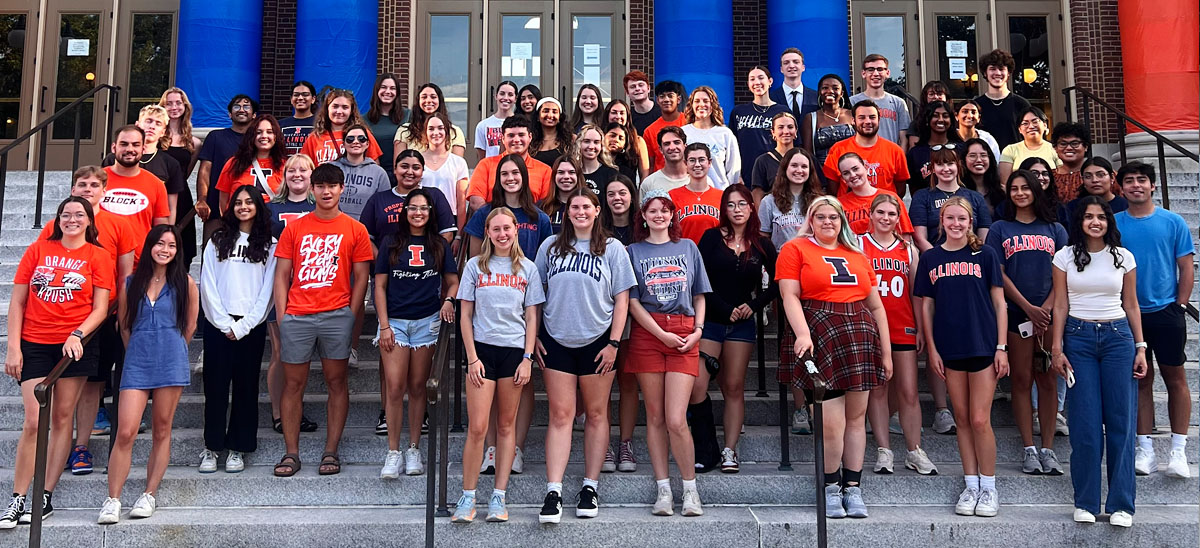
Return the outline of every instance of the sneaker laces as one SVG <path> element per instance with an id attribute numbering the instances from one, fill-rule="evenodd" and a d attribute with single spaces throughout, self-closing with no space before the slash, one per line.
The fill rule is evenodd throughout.
<path id="1" fill-rule="evenodd" d="M 12 497 L 10 503 L 4 513 L 0 518 L 4 520 L 15 520 L 22 514 L 24 505 L 24 497 L 17 496 L 19 497 Z"/>
<path id="2" fill-rule="evenodd" d="M 202 461 L 210 458 L 217 461 L 218 456 L 216 453 L 208 449 L 204 449 L 200 456 Z"/>
<path id="3" fill-rule="evenodd" d="M 385 459 L 385 467 L 398 467 L 401 459 L 401 453 L 397 451 L 389 451 Z"/>
<path id="4" fill-rule="evenodd" d="M 632 450 L 632 445 L 631 441 L 624 441 L 626 442 L 621 442 L 619 452 L 619 459 L 622 461 L 627 461 L 636 462 L 636 459 Z"/>
<path id="5" fill-rule="evenodd" d="M 658 486 L 658 498 L 668 498 L 673 496 L 670 486 Z"/>
<path id="6" fill-rule="evenodd" d="M 994 492 L 990 489 L 985 489 L 980 492 L 978 499 L 978 503 L 981 505 L 988 506 L 995 504 L 994 496 Z"/>
<path id="7" fill-rule="evenodd" d="M 959 503 L 964 503 L 969 502 L 973 499 L 978 501 L 980 497 L 978 491 L 971 488 L 967 488 L 960 494 Z"/>
<path id="8" fill-rule="evenodd" d="M 466 495 L 461 495 L 460 498 L 456 504 L 456 510 L 460 510 L 474 506 L 475 499 Z"/>

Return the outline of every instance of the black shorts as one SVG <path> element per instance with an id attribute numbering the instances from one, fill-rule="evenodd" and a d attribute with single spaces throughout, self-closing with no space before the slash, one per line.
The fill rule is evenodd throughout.
<path id="1" fill-rule="evenodd" d="M 595 340 L 579 348 L 572 348 L 561 345 L 543 330 L 539 337 L 546 352 L 542 358 L 547 368 L 578 376 L 595 375 L 600 364 L 596 360 L 597 355 L 607 346 L 608 335 L 607 331 Z"/>
<path id="2" fill-rule="evenodd" d="M 944 360 L 943 365 L 949 370 L 971 373 L 982 371 L 991 366 L 994 362 L 994 356 L 987 356 L 985 357 L 972 357 L 950 360 Z"/>
<path id="3" fill-rule="evenodd" d="M 517 369 L 523 359 L 524 352 L 522 348 L 496 346 L 475 341 L 475 347 L 477 356 L 484 366 L 484 375 L 486 379 L 495 380 L 514 377 Z"/>
<path id="4" fill-rule="evenodd" d="M 1181 366 L 1186 362 L 1185 349 L 1187 330 L 1185 311 L 1177 304 L 1173 303 L 1162 309 L 1154 312 L 1141 314 L 1141 322 L 1144 339 L 1148 344 L 1147 357 L 1156 360 L 1160 366 Z"/>
<path id="5" fill-rule="evenodd" d="M 826 390 L 822 401 L 828 401 L 843 397 L 847 391 L 843 390 Z M 811 389 L 802 389 L 806 399 L 806 402 L 810 404 L 815 401 L 815 392 Z"/>
<path id="6" fill-rule="evenodd" d="M 917 351 L 917 346 L 914 344 L 891 344 L 891 351 L 894 352 Z"/>
<path id="7" fill-rule="evenodd" d="M 1008 306 L 1007 311 L 1007 330 L 1011 333 L 1017 333 L 1019 337 L 1020 330 L 1019 325 L 1030 320 L 1023 310 L 1016 306 Z"/>
<path id="8" fill-rule="evenodd" d="M 20 382 L 47 376 L 63 356 L 63 344 L 46 344 L 31 342 L 21 339 L 20 346 L 23 358 L 23 363 Z M 87 377 L 96 373 L 99 353 L 98 342 L 95 337 L 84 347 L 83 356 L 78 360 L 71 362 L 63 372 L 60 378 Z"/>
<path id="9" fill-rule="evenodd" d="M 110 383 L 113 369 L 115 365 L 123 361 L 125 349 L 117 324 L 116 315 L 109 317 L 100 327 L 92 341 L 99 340 L 97 372 L 89 377 L 87 382 L 101 382 Z"/>

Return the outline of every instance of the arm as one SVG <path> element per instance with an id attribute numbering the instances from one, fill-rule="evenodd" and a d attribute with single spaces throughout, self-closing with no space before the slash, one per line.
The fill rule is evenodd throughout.
<path id="1" fill-rule="evenodd" d="M 109 290 L 97 287 L 93 291 L 93 303 L 91 312 L 77 329 L 86 335 L 96 330 L 106 318 L 108 314 Z M 72 334 L 67 337 L 62 350 L 62 354 L 76 360 L 80 359 L 83 354 L 82 338 Z"/>
<path id="2" fill-rule="evenodd" d="M 1136 267 L 1123 275 L 1122 306 L 1125 312 L 1135 343 L 1141 343 L 1145 341 L 1142 330 L 1140 311 L 1137 299 L 1136 288 Z M 1133 367 L 1133 378 L 1141 379 L 1146 375 L 1148 368 L 1148 362 L 1146 356 L 1146 347 L 1135 347 L 1135 357 Z M 1189 259 L 1190 255 L 1183 258 Z"/>
<path id="3" fill-rule="evenodd" d="M 761 312 L 771 302 L 779 298 L 780 292 L 778 283 L 775 279 L 775 266 L 777 255 L 773 245 L 769 240 L 769 234 L 764 237 L 762 242 L 765 258 L 764 262 L 769 278 L 768 286 L 764 289 L 759 288 L 757 296 L 749 303 L 751 309 L 756 313 Z"/>
<path id="4" fill-rule="evenodd" d="M 1009 161 L 1000 161 L 998 164 L 998 173 L 1002 184 L 1006 184 L 1008 178 L 1014 170 L 1013 162 Z"/>
<path id="5" fill-rule="evenodd" d="M 922 317 L 921 322 L 926 328 L 924 333 L 926 341 L 925 344 L 927 351 L 927 363 L 941 379 L 945 379 L 945 369 L 944 364 L 937 350 L 932 327 L 935 310 L 935 304 L 933 298 L 920 298 L 922 306 L 920 313 Z"/>
<path id="6" fill-rule="evenodd" d="M 455 206 L 457 211 L 457 221 L 456 225 L 461 233 L 466 223 L 468 215 L 468 208 L 466 204 L 466 192 L 469 182 L 469 178 L 461 178 L 456 184 Z"/>
<path id="7" fill-rule="evenodd" d="M 484 367 L 477 355 L 474 338 L 473 325 L 473 314 L 475 302 L 470 300 L 460 300 L 460 304 L 462 341 L 467 363 L 466 368 L 466 375 L 467 381 L 477 388 L 481 387 L 484 373 Z"/>
<path id="8" fill-rule="evenodd" d="M 998 344 L 1003 345 L 1007 345 L 1007 309 L 1004 297 L 1004 291 L 1003 287 L 992 286 L 990 290 L 990 294 L 996 317 L 998 334 Z M 1007 351 L 996 350 L 994 365 L 998 379 L 1007 375 L 1009 371 L 1008 356 Z"/>
<path id="9" fill-rule="evenodd" d="M 461 145 L 453 145 L 451 148 L 451 152 L 456 155 L 460 157 L 465 157 L 465 146 Z"/>
<path id="10" fill-rule="evenodd" d="M 114 282 L 116 289 L 113 299 L 110 299 L 110 303 L 115 299 L 118 304 L 125 291 L 125 281 L 132 273 L 135 253 L 131 251 L 117 258 L 118 277 Z"/>
<path id="11" fill-rule="evenodd" d="M 378 344 L 381 351 L 386 352 L 391 352 L 394 348 L 396 343 L 389 321 L 387 309 L 386 305 L 376 307 L 377 321 L 379 331 Z M 387 303 L 386 299 L 387 285 L 389 280 L 390 274 L 385 272 L 374 275 L 374 302 L 379 303 Z"/>
<path id="12" fill-rule="evenodd" d="M 186 321 L 183 332 L 184 340 L 189 342 L 195 333 L 198 323 L 198 316 L 200 305 L 199 300 L 199 289 L 197 284 L 189 274 L 188 279 L 188 305 Z"/>
<path id="13" fill-rule="evenodd" d="M 728 146 L 727 155 L 725 163 L 725 169 L 728 179 L 730 185 L 741 183 L 742 167 L 740 149 L 740 145 L 731 131 L 728 135 Z"/>
<path id="14" fill-rule="evenodd" d="M 931 249 L 933 246 L 929 240 L 928 227 L 921 225 L 914 225 L 914 242 L 915 244 L 921 252 L 925 252 Z"/>
<path id="15" fill-rule="evenodd" d="M 1052 363 L 1054 370 L 1059 376 L 1066 377 L 1066 372 L 1073 369 L 1063 351 L 1063 342 L 1066 318 L 1069 311 L 1069 307 L 1066 286 L 1066 272 L 1054 267 L 1052 271 L 1053 288 L 1052 292 L 1054 296 L 1052 322 L 1050 332 Z M 1136 334 L 1134 340 L 1138 340 Z"/>
<path id="16" fill-rule="evenodd" d="M 650 175 L 650 160 L 645 140 L 640 136 L 635 136 L 638 144 L 639 164 L 638 172 L 641 180 L 643 180 Z"/>
<path id="17" fill-rule="evenodd" d="M 13 287 L 8 310 L 7 335 L 7 352 L 5 360 L 5 370 L 7 374 L 19 380 L 23 363 L 23 357 L 20 346 L 20 340 L 23 324 L 24 313 L 29 291 L 28 284 L 15 284 Z"/>
<path id="18" fill-rule="evenodd" d="M 666 331 L 656 323 L 651 315 L 637 299 L 629 299 L 629 313 L 639 325 L 657 338 L 667 346 L 678 348 L 684 344 L 684 338 Z"/>
<path id="19" fill-rule="evenodd" d="M 175 193 L 173 194 L 168 194 L 168 205 L 170 213 L 167 221 L 171 224 L 175 224 L 178 214 L 177 208 L 179 193 Z M 163 223 L 155 223 L 158 224 L 165 224 Z"/>
<path id="20" fill-rule="evenodd" d="M 813 117 L 816 113 L 808 113 L 803 116 L 800 122 L 800 133 L 803 146 L 809 153 L 815 155 L 813 144 L 812 115 Z"/>
<path id="21" fill-rule="evenodd" d="M 278 258 L 276 265 L 274 277 L 274 294 L 273 299 L 275 304 L 275 308 L 282 321 L 282 316 L 286 314 L 288 293 L 290 288 L 292 273 L 292 259 Z"/>
<path id="22" fill-rule="evenodd" d="M 1193 285 L 1195 281 L 1195 266 L 1193 263 L 1193 254 L 1190 253 L 1177 258 L 1178 278 L 1178 290 L 1176 303 L 1181 304 L 1185 304 L 1188 302 Z M 1134 323 L 1131 318 L 1130 323 Z"/>
<path id="23" fill-rule="evenodd" d="M 476 236 L 470 235 L 469 240 L 468 256 L 473 257 L 479 255 L 481 251 L 482 240 Z"/>
<path id="24" fill-rule="evenodd" d="M 203 221 L 207 221 L 210 215 L 211 211 L 206 202 L 209 189 L 209 184 L 213 162 L 206 160 L 201 160 L 199 164 L 199 169 L 197 173 L 196 186 L 196 194 L 195 207 L 197 214 Z"/>
<path id="25" fill-rule="evenodd" d="M 907 129 L 902 129 L 898 131 L 899 136 L 898 140 L 900 146 L 902 150 L 907 151 L 912 145 L 909 140 Z"/>
<path id="26" fill-rule="evenodd" d="M 987 235 L 989 232 L 989 228 L 980 228 L 976 230 L 977 237 L 982 241 L 986 241 Z"/>
<path id="27" fill-rule="evenodd" d="M 354 262 L 353 269 L 354 275 L 350 306 L 352 312 L 357 316 L 364 304 L 368 279 L 371 274 L 371 261 Z"/>
<path id="28" fill-rule="evenodd" d="M 882 354 L 882 363 L 885 373 L 885 380 L 891 378 L 893 374 L 893 365 L 891 357 L 891 345 L 885 308 L 879 295 L 877 286 L 873 286 L 866 300 L 866 305 L 875 320 L 878 329 Z"/>
<path id="29" fill-rule="evenodd" d="M 193 147 L 189 162 L 183 174 L 186 179 L 192 172 L 194 170 L 197 163 L 200 150 L 202 146 L 202 143 L 199 138 L 193 137 L 192 139 L 193 143 Z"/>
<path id="30" fill-rule="evenodd" d="M 796 336 L 796 341 L 794 347 L 795 354 L 800 357 L 813 350 L 813 344 L 811 338 L 811 333 L 805 317 L 800 300 L 801 285 L 798 279 L 784 279 L 779 281 L 779 287 L 787 320 Z"/>
<path id="31" fill-rule="evenodd" d="M 524 346 L 524 354 L 533 355 L 538 343 L 537 337 L 538 331 L 538 321 L 540 317 L 540 305 L 525 306 L 524 313 L 526 328 Z M 532 360 L 523 357 L 513 378 L 514 385 L 523 386 L 531 380 Z"/>
<path id="32" fill-rule="evenodd" d="M 444 300 L 457 294 L 457 290 L 459 283 L 459 278 L 458 274 L 448 273 L 443 275 L 443 283 L 442 288 L 443 302 L 441 312 L 441 320 L 452 324 L 455 320 L 454 306 L 451 302 Z"/>
<path id="33" fill-rule="evenodd" d="M 482 196 L 474 195 L 470 195 L 468 199 L 469 206 L 471 210 L 477 210 L 484 206 L 486 202 Z"/>
<path id="34" fill-rule="evenodd" d="M 691 350 L 700 340 L 702 336 L 705 313 L 705 294 L 692 296 L 692 304 L 695 312 L 694 319 L 694 329 L 688 336 L 684 337 L 684 343 L 677 348 L 681 353 L 685 353 Z"/>
<path id="35" fill-rule="evenodd" d="M 234 322 L 232 318 L 227 312 L 223 302 L 220 287 L 218 281 L 222 274 L 218 257 L 215 245 L 207 245 L 204 250 L 202 257 L 202 264 L 206 266 L 200 271 L 201 303 L 207 321 L 220 331 L 227 334 L 234 332 L 233 328 Z"/>
<path id="36" fill-rule="evenodd" d="M 477 162 L 483 160 L 486 156 L 486 151 L 487 150 L 476 147 L 475 150 L 477 158 Z"/>
<path id="37" fill-rule="evenodd" d="M 229 205 L 230 195 L 223 191 L 218 190 L 218 196 L 219 214 L 223 216 Z"/>
<path id="38" fill-rule="evenodd" d="M 233 323 L 232 328 L 234 336 L 240 340 L 265 320 L 268 312 L 272 307 L 272 301 L 274 288 L 273 279 L 277 259 L 274 254 L 274 246 L 271 247 L 257 298 L 251 311 L 239 320 Z"/>

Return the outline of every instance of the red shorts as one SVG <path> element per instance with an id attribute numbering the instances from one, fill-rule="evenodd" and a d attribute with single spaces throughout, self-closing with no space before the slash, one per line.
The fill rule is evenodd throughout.
<path id="1" fill-rule="evenodd" d="M 683 353 L 674 348 L 669 348 L 647 330 L 633 320 L 629 343 L 629 358 L 622 371 L 628 373 L 657 373 L 676 372 L 698 377 L 699 365 L 699 344 L 695 345 L 689 352 Z M 695 317 L 652 313 L 655 323 L 668 332 L 684 337 L 690 335 L 695 329 Z"/>

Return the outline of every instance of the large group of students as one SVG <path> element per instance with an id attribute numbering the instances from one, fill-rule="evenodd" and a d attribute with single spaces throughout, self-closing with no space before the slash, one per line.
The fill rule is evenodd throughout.
<path id="1" fill-rule="evenodd" d="M 72 359 L 55 388 L 43 517 L 49 516 L 64 461 L 73 475 L 92 472 L 89 436 L 109 423 L 96 410 L 118 364 L 119 406 L 99 524 L 118 523 L 134 443 L 150 397 L 152 440 L 145 487 L 127 516 L 148 518 L 168 464 L 175 408 L 190 379 L 188 342 L 198 330 L 203 340 L 204 448 L 197 461 L 199 473 L 240 472 L 258 443 L 258 393 L 264 347 L 271 344 L 266 376 L 274 427 L 286 444 L 273 475 L 287 477 L 301 472 L 300 433 L 319 429 L 301 410 L 311 359 L 319 358 L 328 398 L 320 475 L 340 473 L 339 445 L 348 414 L 347 368 L 357 360 L 367 306 L 378 315 L 380 413 L 376 433 L 387 437 L 380 478 L 425 473 L 420 451 L 427 379 L 440 329 L 462 331 L 469 426 L 461 456 L 464 486 L 451 521 L 475 519 L 479 474 L 495 474 L 485 520 L 506 521 L 508 480 L 526 469 L 524 450 L 533 412 L 533 374 L 543 380 L 550 409 L 545 441 L 546 493 L 539 521 L 559 523 L 574 430 L 583 432 L 584 469 L 575 516 L 597 517 L 602 473 L 636 471 L 634 431 L 640 405 L 645 408 L 645 442 L 654 472 L 654 515 L 674 514 L 669 456 L 681 474 L 683 516 L 703 514 L 697 472 L 738 473 L 746 370 L 757 337 L 755 316 L 771 309 L 781 318 L 779 381 L 794 387 L 793 434 L 810 434 L 814 378 L 800 363 L 811 359 L 823 383 L 826 516 L 866 518 L 870 490 L 863 477 L 868 422 L 877 447 L 873 472 L 894 473 L 890 428 L 904 435 L 904 467 L 924 476 L 939 472 L 923 448 L 917 355 L 923 354 L 934 403 L 933 433 L 957 435 L 965 485 L 954 512 L 987 517 L 999 512 L 992 410 L 998 378 L 1012 376 L 1012 413 L 1023 444 L 1023 473 L 1061 475 L 1054 436 L 1069 432 L 1076 522 L 1092 522 L 1104 511 L 1113 525 L 1131 526 L 1136 476 L 1158 471 L 1152 441 L 1154 360 L 1168 388 L 1171 432 L 1167 476 L 1189 477 L 1185 448 L 1191 404 L 1184 372 L 1185 305 L 1193 284 L 1193 242 L 1182 217 L 1153 205 L 1158 175 L 1150 165 L 1091 157 L 1086 127 L 1062 122 L 1048 132 L 1046 115 L 1009 90 L 1014 58 L 1000 49 L 981 56 L 983 95 L 952 104 L 942 81 L 926 84 L 912 114 L 905 99 L 884 91 L 889 60 L 873 53 L 861 62 L 865 91 L 852 97 L 839 75 L 823 75 L 815 90 L 802 85 L 803 54 L 794 48 L 781 54 L 779 86 L 766 66 L 745 75 L 753 100 L 724 115 L 716 91 L 630 72 L 622 82 L 628 100 L 603 101 L 599 87 L 582 85 L 573 103 L 506 81 L 495 86 L 496 111 L 475 128 L 474 170 L 467 167 L 464 130 L 451 122 L 438 84 L 421 84 L 405 108 L 393 74 L 379 75 L 370 99 L 297 81 L 290 115 L 278 120 L 245 94 L 228 101 L 229 127 L 195 138 L 187 92 L 171 87 L 131 125 L 116 129 L 107 167 L 85 166 L 74 172 L 70 196 L 19 262 L 8 317 L 6 373 L 19 381 L 26 415 L 16 455 L 13 492 L 0 529 L 28 522 L 38 416 L 34 388 L 64 355 Z M 708 388 L 714 379 L 725 400 L 720 443 Z M 618 384 L 618 440 L 610 440 L 610 394 Z M 1108 499 L 1101 508 L 1101 460 L 1107 462 Z M 201 239 L 199 281 L 188 274 Z M 195 200 L 185 180 L 196 171 Z"/>

